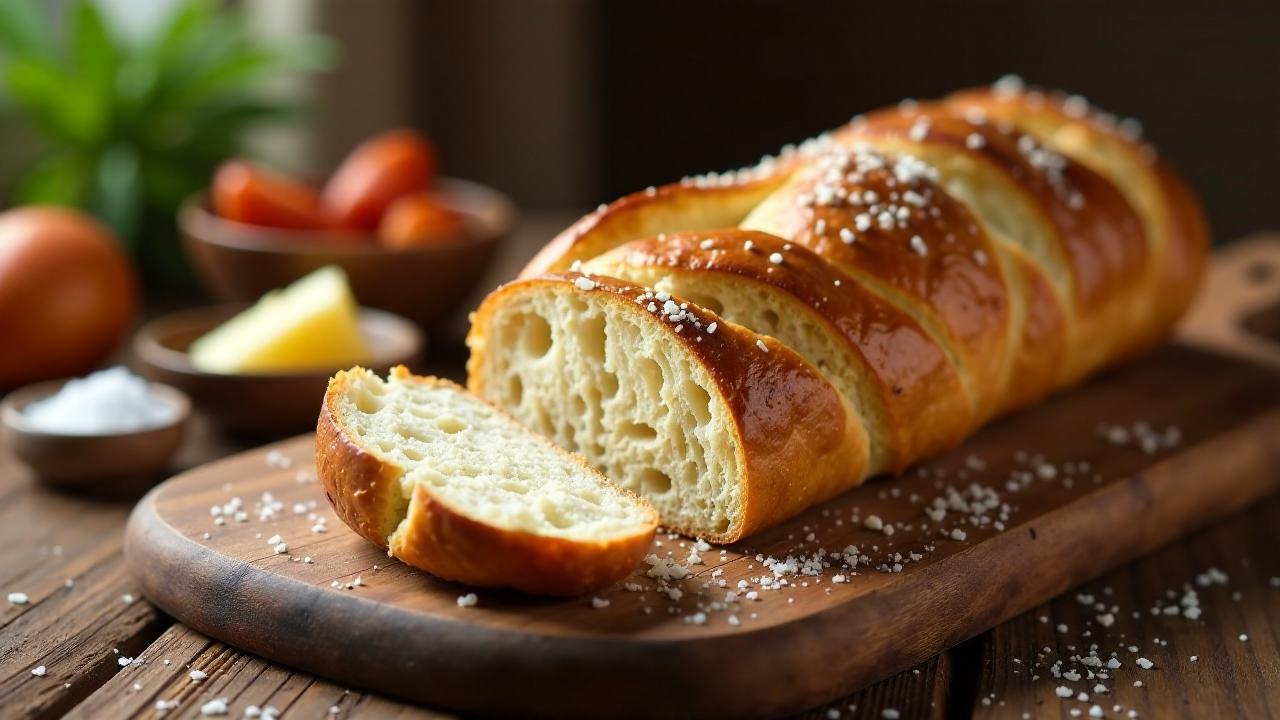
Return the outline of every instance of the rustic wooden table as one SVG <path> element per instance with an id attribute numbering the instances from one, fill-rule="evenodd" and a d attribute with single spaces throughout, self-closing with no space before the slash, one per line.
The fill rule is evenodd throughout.
<path id="1" fill-rule="evenodd" d="M 804 713 L 808 718 L 1042 718 L 1093 717 L 1279 717 L 1280 710 L 1280 497 L 1275 497 L 1058 598 L 922 664 L 832 704 Z M 89 499 L 43 489 L 0 443 L 0 592 L 26 594 L 30 601 L 0 603 L 0 717 L 199 717 L 223 709 L 231 717 L 438 717 L 442 715 L 274 665 L 203 636 L 166 617 L 141 596 L 121 557 L 121 531 L 132 502 Z M 1280 352 L 1258 335 L 1280 342 L 1280 316 L 1258 288 L 1280 275 L 1280 236 L 1236 244 L 1218 257 L 1202 302 L 1190 318 L 1183 336 L 1280 366 Z M 1125 666 L 1153 662 L 1152 669 L 1085 701 L 1062 702 L 1055 673 L 1073 673 L 1068 657 L 1088 655 L 1091 648 L 1122 651 Z M 191 467 L 245 448 L 197 422 L 177 466 Z M 506 266 L 494 270 L 497 278 L 510 271 L 527 249 L 567 221 L 553 216 L 528 223 Z M 1257 307 L 1245 323 L 1250 333 L 1222 329 L 1217 299 L 1229 293 Z M 460 354 L 437 354 L 435 371 L 458 374 Z M 1115 617 L 1103 627 L 1097 602 Z M 191 678 L 193 668 L 208 675 L 198 682 Z"/>

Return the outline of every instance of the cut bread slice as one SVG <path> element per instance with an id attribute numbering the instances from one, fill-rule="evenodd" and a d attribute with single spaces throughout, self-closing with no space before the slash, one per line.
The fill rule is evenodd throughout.
<path id="1" fill-rule="evenodd" d="M 817 367 L 858 411 L 869 435 L 869 476 L 888 470 L 901 471 L 908 463 L 956 445 L 972 427 L 974 411 L 956 370 L 945 353 L 916 321 L 855 280 L 804 248 L 763 232 L 728 229 L 707 232 L 681 233 L 634 241 L 584 263 L 581 267 L 693 300 L 729 321 L 776 338 Z"/>
<path id="2" fill-rule="evenodd" d="M 604 587 L 630 574 L 648 551 L 658 523 L 657 513 L 647 502 L 612 484 L 583 460 L 522 427 L 514 419 L 453 383 L 435 378 L 415 376 L 402 366 L 393 369 L 386 381 L 362 367 L 338 373 L 329 383 L 317 427 L 317 470 L 337 515 L 357 532 L 406 563 L 446 579 L 484 587 L 510 587 L 538 594 L 572 596 Z"/>
<path id="3" fill-rule="evenodd" d="M 469 388 L 563 446 L 582 454 L 615 481 L 654 502 L 667 528 L 717 542 L 730 542 L 774 524 L 863 481 L 868 463 L 867 432 L 856 410 L 812 364 L 778 340 L 727 321 L 690 301 L 605 276 L 565 273 L 514 282 L 493 292 L 474 314 L 470 335 Z"/>

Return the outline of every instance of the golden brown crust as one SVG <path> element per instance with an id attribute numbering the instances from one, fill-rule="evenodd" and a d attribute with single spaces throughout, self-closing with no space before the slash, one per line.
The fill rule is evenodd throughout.
<path id="1" fill-rule="evenodd" d="M 416 483 L 410 499 L 403 498 L 399 482 L 405 470 L 389 460 L 360 447 L 344 430 L 335 404 L 350 383 L 349 375 L 341 371 L 329 384 L 317 426 L 317 472 L 336 514 L 354 531 L 389 551 L 393 557 L 442 578 L 480 587 L 508 587 L 542 595 L 573 596 L 603 588 L 631 574 L 650 547 L 659 520 L 649 503 L 622 488 L 617 489 L 647 509 L 650 521 L 641 532 L 605 541 L 580 541 L 497 527 L 443 502 L 424 484 Z M 466 391 L 452 382 L 435 378 L 413 376 L 402 366 L 391 370 L 396 379 Z M 592 474 L 599 474 L 581 459 L 540 438 L 547 447 L 568 457 Z"/>
<path id="2" fill-rule="evenodd" d="M 336 398 L 346 391 L 350 381 L 345 374 L 340 373 L 330 381 L 318 420 L 316 438 L 317 475 L 337 516 L 355 532 L 381 547 L 386 548 L 389 535 L 395 530 L 404 509 L 399 483 L 403 468 L 363 450 L 348 437 L 335 417 L 334 403 Z"/>
<path id="3" fill-rule="evenodd" d="M 886 470 L 899 471 L 915 460 L 955 445 L 972 429 L 975 411 L 948 356 L 916 321 L 870 289 L 805 248 L 764 232 L 745 230 L 720 230 L 711 232 L 671 234 L 661 241 L 653 238 L 627 243 L 599 259 L 604 263 L 616 262 L 627 265 L 677 269 L 697 273 L 718 273 L 732 276 L 740 282 L 756 281 L 787 294 L 812 309 L 818 320 L 847 345 L 875 387 L 875 395 L 893 445 Z M 775 252 L 781 259 L 780 264 L 770 261 Z"/>
<path id="4" fill-rule="evenodd" d="M 798 171 L 784 190 L 774 195 L 749 221 L 815 252 L 865 283 L 872 283 L 904 297 L 896 302 L 928 319 L 926 328 L 958 363 L 978 419 L 989 418 L 999 401 L 1007 373 L 1005 348 L 1010 334 L 1009 300 L 995 245 L 968 209 L 908 163 L 900 167 L 896 158 L 835 147 L 817 166 Z M 823 203 L 820 195 L 834 193 L 847 200 Z"/>
<path id="5" fill-rule="evenodd" d="M 742 477 L 729 480 L 741 484 L 745 512 L 722 533 L 708 528 L 671 527 L 674 531 L 689 532 L 716 542 L 732 542 L 791 517 L 802 510 L 862 482 L 869 453 L 857 415 L 817 369 L 777 340 L 729 323 L 690 302 L 687 310 L 705 326 L 717 322 L 716 333 L 679 333 L 635 301 L 642 289 L 606 276 L 590 276 L 595 286 L 590 290 L 576 289 L 573 281 L 583 275 L 571 272 L 515 281 L 496 290 L 488 296 L 475 313 L 470 334 L 469 390 L 486 398 L 486 379 L 481 369 L 491 320 L 498 307 L 520 293 L 557 292 L 587 292 L 662 330 L 669 340 L 710 375 L 732 425 Z"/>
<path id="6" fill-rule="evenodd" d="M 1201 205 L 1171 165 L 1148 144 L 1139 140 L 1134 126 L 1089 106 L 1083 98 L 1055 91 L 1020 88 L 996 90 L 988 87 L 964 90 L 947 97 L 942 103 L 961 113 L 980 113 L 996 120 L 1007 122 L 1111 179 L 1142 218 L 1149 250 L 1141 291 L 1146 311 L 1131 332 L 1129 342 L 1117 350 L 1117 356 L 1128 356 L 1144 350 L 1166 339 L 1176 318 L 1184 312 L 1198 288 L 1210 243 L 1210 235 Z"/>
<path id="7" fill-rule="evenodd" d="M 419 483 L 414 489 L 405 527 L 393 537 L 390 553 L 405 563 L 427 571 L 439 577 L 479 587 L 509 587 L 535 594 L 555 596 L 580 595 L 609 586 L 633 572 L 650 548 L 656 525 L 644 533 L 605 542 L 576 541 L 502 529 L 470 517 L 441 502 L 423 485 Z"/>
<path id="8" fill-rule="evenodd" d="M 1127 200 L 1110 181 L 1073 159 L 1042 148 L 1031 136 L 1021 133 L 1012 125 L 959 118 L 939 103 L 922 104 L 911 112 L 878 111 L 850 131 L 853 141 L 889 136 L 908 147 L 927 146 L 982 163 L 1003 173 L 1039 214 L 1055 243 L 1054 252 L 1064 261 L 1070 283 L 1068 353 L 1060 382 L 1069 383 L 1096 368 L 1126 342 L 1143 297 L 1141 278 L 1148 265 L 1147 248 L 1141 221 Z M 976 148 L 971 143 L 974 136 L 982 138 Z"/>
<path id="9" fill-rule="evenodd" d="M 738 180 L 724 183 L 687 181 L 665 185 L 625 196 L 584 216 L 542 248 L 521 272 L 521 278 L 535 277 L 547 272 L 568 270 L 575 260 L 586 260 L 631 240 L 677 231 L 710 229 L 735 225 L 754 207 L 784 182 L 794 164 L 790 161 L 779 161 L 772 166 Z"/>

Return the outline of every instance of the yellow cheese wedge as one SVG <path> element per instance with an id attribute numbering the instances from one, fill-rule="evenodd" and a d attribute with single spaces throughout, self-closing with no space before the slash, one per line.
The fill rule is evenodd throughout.
<path id="1" fill-rule="evenodd" d="M 328 266 L 315 271 L 284 288 L 265 295 L 253 306 L 196 340 L 189 349 L 191 364 L 200 371 L 220 373 L 263 373 L 306 370 L 335 370 L 369 362 L 372 354 L 359 331 L 358 308 L 344 272 L 336 266 Z"/>

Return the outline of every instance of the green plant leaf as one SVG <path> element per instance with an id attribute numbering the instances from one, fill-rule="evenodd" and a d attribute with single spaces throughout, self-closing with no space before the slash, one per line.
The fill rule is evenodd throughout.
<path id="1" fill-rule="evenodd" d="M 44 17 L 39 3 L 29 0 L 0 0 L 0 50 L 15 56 L 21 56 L 52 61 L 56 54 L 54 42 Z"/>
<path id="2" fill-rule="evenodd" d="M 60 152 L 49 156 L 35 163 L 22 178 L 14 192 L 16 202 L 22 204 L 53 204 L 77 207 L 83 206 L 90 181 L 90 164 L 74 153 Z"/>
<path id="3" fill-rule="evenodd" d="M 13 59 L 6 68 L 5 79 L 11 100 L 29 114 L 39 130 L 54 140 L 69 145 L 83 145 L 94 136 L 96 117 L 92 102 L 81 93 L 75 92 L 77 81 L 51 63 L 33 58 Z"/>
<path id="4" fill-rule="evenodd" d="M 77 0 L 71 9 L 69 41 L 69 61 L 76 83 L 66 91 L 82 95 L 78 111 L 82 114 L 81 127 L 86 142 L 99 143 L 107 133 L 110 121 L 120 60 L 120 52 L 94 0 Z"/>
<path id="5" fill-rule="evenodd" d="M 113 145 L 99 156 L 93 179 L 93 189 L 89 200 L 91 209 L 95 215 L 109 225 L 126 246 L 131 246 L 136 238 L 136 233 L 142 209 L 141 178 L 139 158 L 135 149 L 125 145 Z"/>

